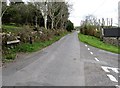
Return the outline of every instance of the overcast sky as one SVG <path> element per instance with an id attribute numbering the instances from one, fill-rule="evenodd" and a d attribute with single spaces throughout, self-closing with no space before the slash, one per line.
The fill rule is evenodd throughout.
<path id="1" fill-rule="evenodd" d="M 113 24 L 114 22 L 113 26 L 114 25 L 118 24 L 118 3 L 120 0 L 67 0 L 73 5 L 73 9 L 70 15 L 69 19 L 73 22 L 75 26 L 79 26 L 82 19 L 84 19 L 84 17 L 90 14 L 94 15 L 98 18 L 100 19 L 101 18 L 106 18 L 104 19 L 109 18 L 113 18 Z"/>

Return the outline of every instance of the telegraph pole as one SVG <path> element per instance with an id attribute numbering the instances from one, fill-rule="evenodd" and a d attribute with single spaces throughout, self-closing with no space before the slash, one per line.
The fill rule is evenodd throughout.
<path id="1" fill-rule="evenodd" d="M 112 17 L 111 20 L 111 26 L 112 28 L 113 21 Z"/>

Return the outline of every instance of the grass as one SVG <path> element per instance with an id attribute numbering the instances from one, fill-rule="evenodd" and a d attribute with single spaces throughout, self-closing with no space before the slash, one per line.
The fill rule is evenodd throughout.
<path id="1" fill-rule="evenodd" d="M 98 48 L 108 51 L 115 53 L 120 54 L 120 46 L 117 46 L 119 47 L 106 43 L 105 44 L 102 40 L 101 42 L 100 39 L 93 36 L 85 35 L 79 33 L 79 35 L 78 36 L 80 41 L 88 44 L 97 48 Z"/>
<path id="2" fill-rule="evenodd" d="M 42 41 L 38 42 L 34 42 L 33 44 L 25 43 L 23 43 L 18 45 L 14 48 L 9 49 L 8 51 L 9 53 L 5 55 L 3 55 L 3 63 L 13 61 L 15 59 L 16 55 L 16 53 L 21 52 L 34 52 L 42 49 L 50 45 L 58 40 L 62 37 L 66 35 L 67 33 L 68 32 L 64 33 L 59 36 L 55 36 L 50 40 L 45 41 L 41 42 Z"/>
<path id="3" fill-rule="evenodd" d="M 21 28 L 22 30 L 22 27 L 18 27 L 13 25 L 2 25 L 3 31 L 8 32 L 16 32 L 20 30 Z"/>
<path id="4" fill-rule="evenodd" d="M 48 46 L 55 42 L 68 33 L 66 32 L 64 33 L 59 34 L 61 35 L 54 35 L 53 38 L 52 36 L 50 40 L 45 41 L 33 42 L 33 44 L 25 43 L 21 43 L 15 46 L 4 47 L 5 49 L 3 50 L 5 50 L 2 55 L 2 59 L 3 63 L 9 62 L 13 61 L 16 57 L 16 54 L 20 52 L 26 52 L 24 53 L 29 52 L 29 53 L 33 52 L 43 49 L 43 48 Z M 20 31 L 20 33 L 24 31 L 25 30 L 30 30 L 30 32 L 32 28 L 29 28 L 29 26 L 24 26 L 26 25 L 22 26 L 8 25 L 2 25 L 2 32 L 6 32 L 6 33 L 10 32 L 16 34 L 17 35 Z"/>
<path id="5" fill-rule="evenodd" d="M 34 52 L 43 48 L 50 45 L 61 38 L 63 36 L 54 36 L 54 38 L 50 40 L 41 42 L 42 41 L 38 42 L 34 42 L 33 44 L 25 43 L 19 45 L 15 48 L 11 50 L 14 52 Z"/>

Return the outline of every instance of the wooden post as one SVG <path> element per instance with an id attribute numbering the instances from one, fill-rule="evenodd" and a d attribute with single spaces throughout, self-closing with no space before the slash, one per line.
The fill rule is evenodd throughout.
<path id="1" fill-rule="evenodd" d="M 34 43 L 32 41 L 32 37 L 30 36 L 29 40 L 30 44 Z"/>

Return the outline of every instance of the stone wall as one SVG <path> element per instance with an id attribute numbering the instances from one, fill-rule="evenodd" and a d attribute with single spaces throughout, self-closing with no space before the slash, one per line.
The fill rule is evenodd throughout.
<path id="1" fill-rule="evenodd" d="M 120 36 L 118 39 L 115 37 L 103 37 L 103 42 L 111 44 L 116 46 L 120 46 Z"/>

